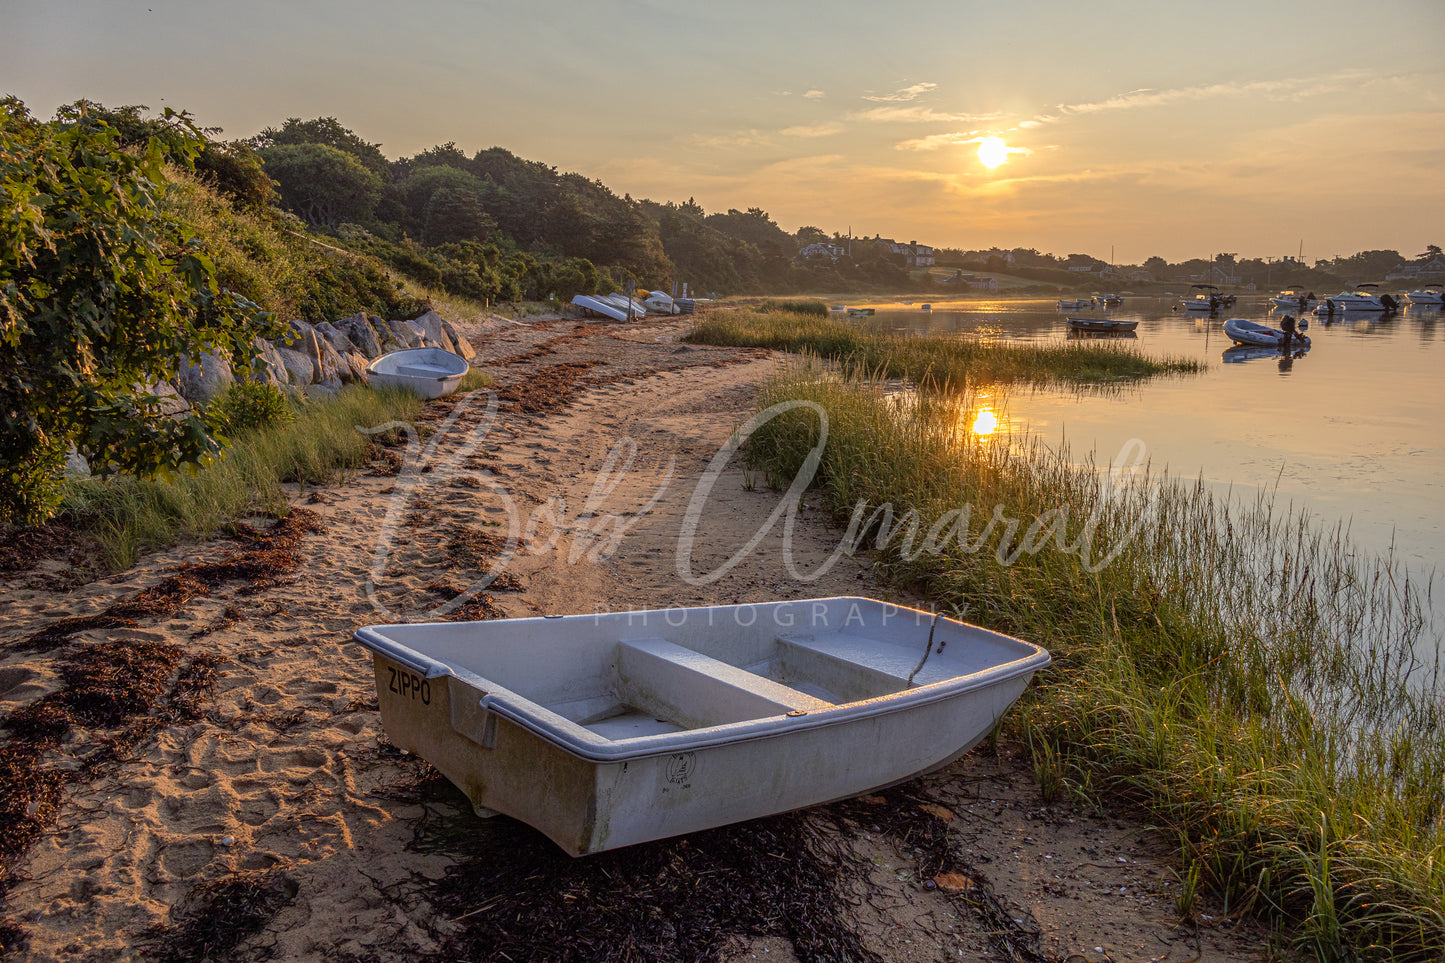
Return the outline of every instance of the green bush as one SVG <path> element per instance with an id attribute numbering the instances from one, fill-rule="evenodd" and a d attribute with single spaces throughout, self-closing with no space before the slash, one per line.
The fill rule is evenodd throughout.
<path id="1" fill-rule="evenodd" d="M 294 421 L 295 415 L 279 388 L 267 382 L 250 381 L 235 383 L 211 403 L 211 412 L 217 421 L 233 436 L 241 432 L 259 429 Z"/>

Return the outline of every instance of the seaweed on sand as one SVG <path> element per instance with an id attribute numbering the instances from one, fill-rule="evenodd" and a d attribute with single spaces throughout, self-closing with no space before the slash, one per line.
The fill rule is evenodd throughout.
<path id="1" fill-rule="evenodd" d="M 842 961 L 881 962 L 848 921 L 857 901 L 845 890 L 844 879 L 863 875 L 863 859 L 808 814 L 790 814 L 578 859 L 563 854 L 548 839 L 520 825 L 477 836 L 476 850 L 451 869 L 429 896 L 435 909 L 452 921 L 442 939 L 442 958 L 591 963 L 627 959 L 636 963 L 715 960 L 743 939 L 772 936 L 788 939 L 803 962 Z"/>
<path id="2" fill-rule="evenodd" d="M 290 876 L 274 871 L 238 872 L 215 880 L 203 882 L 192 888 L 170 914 L 171 922 L 153 927 L 142 938 L 151 959 L 161 963 L 187 963 L 198 960 L 230 960 L 239 944 L 260 932 L 294 899 L 300 887 Z M 266 959 L 272 954 L 262 947 L 251 959 Z"/>
<path id="3" fill-rule="evenodd" d="M 194 598 L 206 595 L 219 586 L 232 581 L 246 581 L 245 593 L 260 591 L 274 586 L 301 566 L 299 544 L 304 535 L 323 531 L 319 516 L 307 509 L 296 508 L 264 532 L 236 522 L 236 537 L 242 547 L 216 562 L 181 566 L 176 573 L 148 588 L 116 602 L 100 613 L 61 619 L 21 641 L 16 647 L 22 651 L 49 651 L 63 645 L 77 634 L 87 630 L 136 626 L 140 620 L 168 618 Z"/>

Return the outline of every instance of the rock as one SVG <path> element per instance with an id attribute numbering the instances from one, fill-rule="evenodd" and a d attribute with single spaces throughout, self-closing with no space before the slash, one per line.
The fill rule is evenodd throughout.
<path id="1" fill-rule="evenodd" d="M 192 404 L 209 402 L 226 390 L 235 380 L 228 360 L 217 348 L 201 355 L 198 363 L 184 358 L 181 363 L 177 381 L 180 395 Z"/>
<path id="2" fill-rule="evenodd" d="M 284 387 L 289 381 L 286 366 L 277 349 L 271 342 L 258 338 L 253 343 L 257 355 L 253 362 L 250 379 Z"/>
<path id="3" fill-rule="evenodd" d="M 422 332 L 405 321 L 394 320 L 387 323 L 393 335 L 393 339 L 405 348 L 414 348 L 422 346 Z"/>
<path id="4" fill-rule="evenodd" d="M 476 355 L 476 351 L 465 337 L 461 336 L 449 322 L 442 320 L 441 324 L 444 330 L 450 337 L 453 343 L 455 353 L 470 361 Z"/>
<path id="5" fill-rule="evenodd" d="M 369 384 L 369 375 L 368 368 L 369 360 L 363 355 L 355 352 L 344 355 L 356 374 L 354 380 L 364 384 Z"/>
<path id="6" fill-rule="evenodd" d="M 443 348 L 448 351 L 454 351 L 454 343 L 443 327 L 444 321 L 434 310 L 430 310 L 409 323 L 414 328 L 419 328 L 424 338 L 430 345 Z"/>
<path id="7" fill-rule="evenodd" d="M 339 320 L 334 327 L 344 335 L 357 352 L 369 359 L 373 359 L 382 353 L 382 344 L 374 327 L 362 313 Z"/>
<path id="8" fill-rule="evenodd" d="M 85 458 L 79 453 L 74 444 L 70 443 L 66 457 L 65 472 L 68 476 L 83 477 L 88 477 L 92 474 Z"/>
<path id="9" fill-rule="evenodd" d="M 350 366 L 324 337 L 316 337 L 319 355 L 316 359 L 318 371 L 315 382 L 327 384 L 335 383 L 338 388 L 344 381 L 355 380 Z"/>
<path id="10" fill-rule="evenodd" d="M 276 347 L 287 374 L 287 383 L 296 386 L 304 386 L 314 383 L 317 379 L 316 364 L 309 355 L 288 347 Z"/>
<path id="11" fill-rule="evenodd" d="M 290 323 L 290 331 L 278 340 L 278 347 L 292 348 L 306 355 L 317 365 L 321 364 L 322 356 L 320 346 L 321 339 L 317 335 L 315 329 L 307 322 L 293 319 Z"/>
<path id="12" fill-rule="evenodd" d="M 346 334 L 328 322 L 320 322 L 314 326 L 315 332 L 340 355 L 357 351 L 356 347 Z"/>

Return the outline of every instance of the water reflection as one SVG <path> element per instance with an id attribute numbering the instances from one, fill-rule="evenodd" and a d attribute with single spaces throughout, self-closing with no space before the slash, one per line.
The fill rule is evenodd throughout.
<path id="1" fill-rule="evenodd" d="M 984 437 L 994 434 L 998 426 L 998 419 L 992 407 L 983 407 L 977 411 L 970 429 L 973 434 L 980 437 Z"/>
<path id="2" fill-rule="evenodd" d="M 1277 351 L 1236 350 L 1223 330 L 1224 319 L 1241 318 L 1279 325 L 1264 295 L 1245 296 L 1213 318 L 1172 309 L 1178 299 L 1127 297 L 1108 317 L 1138 320 L 1137 338 L 1114 341 L 1119 350 L 1201 359 L 1209 366 L 1202 375 L 1160 378 L 1122 391 L 1018 390 L 985 402 L 996 417 L 993 438 L 1026 432 L 1049 444 L 1068 436 L 1073 459 L 1082 463 L 1093 450 L 1112 454 L 1131 438 L 1143 439 L 1154 465 L 1245 499 L 1258 490 L 1272 491 L 1279 500 L 1346 526 L 1358 547 L 1373 553 L 1390 552 L 1425 572 L 1445 561 L 1445 528 L 1437 480 L 1445 474 L 1445 434 L 1439 415 L 1445 408 L 1445 342 L 1440 308 L 1408 309 L 1393 320 L 1348 314 L 1312 319 L 1309 351 L 1284 360 Z M 886 331 L 902 326 L 922 337 L 1005 339 L 1033 343 L 1066 343 L 1071 332 L 1055 299 L 1028 301 L 935 302 L 929 314 L 901 304 L 876 306 L 877 315 L 864 321 Z M 978 418 L 971 412 L 958 424 L 961 431 Z"/>

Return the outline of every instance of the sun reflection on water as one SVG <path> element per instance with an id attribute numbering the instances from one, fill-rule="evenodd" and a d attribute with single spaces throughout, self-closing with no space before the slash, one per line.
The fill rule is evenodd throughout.
<path id="1" fill-rule="evenodd" d="M 975 435 L 982 437 L 992 435 L 998 428 L 998 419 L 992 408 L 986 406 L 977 411 L 970 430 Z"/>

